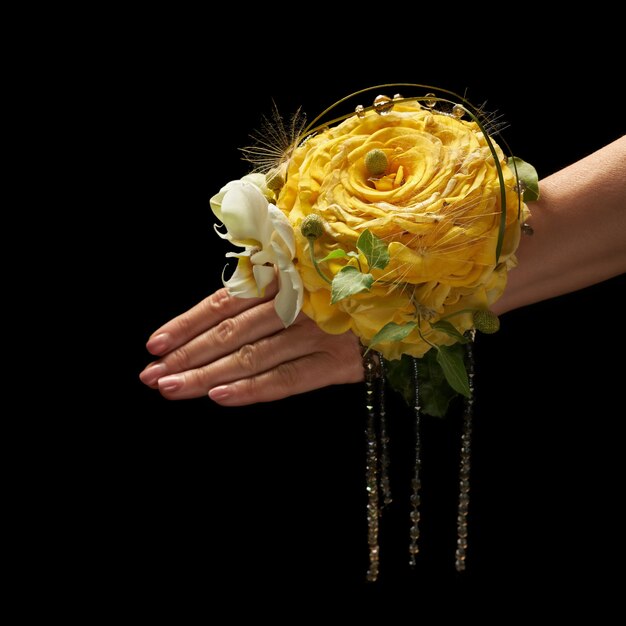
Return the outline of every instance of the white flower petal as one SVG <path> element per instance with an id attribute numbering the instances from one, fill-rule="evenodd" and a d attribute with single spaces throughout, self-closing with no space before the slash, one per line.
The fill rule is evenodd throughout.
<path id="1" fill-rule="evenodd" d="M 282 239 L 273 239 L 268 249 L 268 254 L 271 258 L 273 263 L 281 270 L 289 269 L 292 265 L 292 256 L 284 244 Z"/>
<path id="2" fill-rule="evenodd" d="M 240 256 L 237 266 L 235 271 L 229 280 L 225 280 L 222 278 L 224 286 L 226 287 L 230 295 L 237 297 L 244 298 L 258 297 L 259 291 L 254 277 L 252 264 L 247 256 Z M 233 252 L 231 256 L 235 256 Z"/>
<path id="3" fill-rule="evenodd" d="M 252 173 L 242 177 L 242 181 L 251 183 L 255 185 L 261 192 L 266 198 L 272 196 L 272 193 L 267 186 L 266 177 L 264 174 L 258 173 Z"/>
<path id="4" fill-rule="evenodd" d="M 259 265 L 264 265 L 268 263 L 275 263 L 275 255 L 274 255 L 271 247 L 265 249 L 257 251 L 251 256 L 252 263 Z"/>
<path id="5" fill-rule="evenodd" d="M 241 181 L 235 180 L 228 183 L 221 189 L 219 193 L 213 196 L 210 200 L 210 205 L 213 212 L 220 221 L 222 221 L 221 207 L 223 199 L 228 190 L 239 185 Z"/>
<path id="6" fill-rule="evenodd" d="M 303 297 L 303 285 L 302 280 L 293 263 L 290 268 L 279 272 L 279 290 L 274 301 L 275 310 L 286 327 L 290 326 L 295 320 L 302 307 Z"/>
<path id="7" fill-rule="evenodd" d="M 220 232 L 219 228 L 223 227 L 223 224 L 221 225 L 214 224 L 214 229 L 217 234 L 220 238 L 232 241 L 232 239 L 230 235 L 227 230 L 225 233 Z"/>
<path id="8" fill-rule="evenodd" d="M 268 202 L 265 176 L 258 174 L 251 174 L 238 181 L 231 181 L 211 199 L 211 207 L 215 215 L 223 224 L 227 232 L 216 231 L 220 237 L 246 249 L 240 252 L 230 252 L 225 256 L 239 258 L 237 267 L 230 279 L 223 281 L 230 294 L 237 297 L 256 297 L 261 295 L 274 278 L 278 268 L 279 289 L 273 306 L 286 327 L 292 324 L 302 308 L 303 296 L 302 280 L 292 261 L 295 255 L 295 234 L 285 215 L 279 208 Z"/>
<path id="9" fill-rule="evenodd" d="M 271 283 L 275 276 L 275 270 L 273 266 L 257 265 L 253 265 L 253 272 L 255 279 L 259 296 L 263 296 L 266 287 Z"/>
<path id="10" fill-rule="evenodd" d="M 268 204 L 268 212 L 273 228 L 275 232 L 273 238 L 277 236 L 282 240 L 289 251 L 292 259 L 295 255 L 295 236 L 293 228 L 284 214 L 279 208 L 272 204 Z"/>
<path id="11" fill-rule="evenodd" d="M 259 243 L 261 248 L 268 242 L 271 235 L 271 222 L 268 218 L 268 201 L 256 186 L 250 183 L 241 183 L 230 188 L 223 197 L 221 204 L 221 219 L 227 229 L 232 241 L 249 242 L 255 241 Z"/>
<path id="12" fill-rule="evenodd" d="M 238 258 L 238 259 L 246 257 L 250 257 L 250 259 L 251 259 L 254 249 L 249 247 L 246 247 L 243 251 L 239 252 L 229 252 L 224 255 L 228 258 Z"/>

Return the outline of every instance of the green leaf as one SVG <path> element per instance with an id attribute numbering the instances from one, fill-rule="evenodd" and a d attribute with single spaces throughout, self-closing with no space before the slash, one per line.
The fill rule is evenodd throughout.
<path id="1" fill-rule="evenodd" d="M 393 322 L 389 322 L 379 331 L 375 334 L 371 341 L 368 350 L 379 343 L 394 341 L 399 341 L 405 338 L 414 330 L 417 325 L 417 322 L 410 322 L 400 325 Z"/>
<path id="2" fill-rule="evenodd" d="M 400 359 L 394 360 L 388 360 L 384 359 L 385 369 L 385 375 L 388 382 L 395 391 L 401 394 L 405 401 L 408 407 L 412 407 L 414 403 L 414 390 L 412 364 L 412 358 L 404 353 Z"/>
<path id="3" fill-rule="evenodd" d="M 335 276 L 332 281 L 331 292 L 331 305 L 349 296 L 369 290 L 373 283 L 374 279 L 372 275 L 361 273 L 357 268 L 350 266 L 345 266 Z"/>
<path id="4" fill-rule="evenodd" d="M 454 327 L 451 323 L 444 320 L 441 320 L 437 322 L 432 324 L 431 323 L 431 327 L 436 330 L 443 332 L 457 340 L 457 342 L 464 344 L 468 342 L 468 339 Z"/>
<path id="5" fill-rule="evenodd" d="M 437 360 L 442 369 L 447 381 L 454 390 L 467 397 L 471 395 L 467 373 L 465 367 L 463 356 L 456 351 L 451 350 L 446 346 L 442 346 L 437 349 Z"/>
<path id="6" fill-rule="evenodd" d="M 446 416 L 451 401 L 459 395 L 450 387 L 436 358 L 437 351 L 432 349 L 423 357 L 418 360 L 418 379 L 420 398 L 420 405 L 423 412 L 434 417 L 442 418 Z M 401 359 L 391 361 L 385 360 L 385 372 L 388 383 L 397 392 L 401 394 L 408 406 L 412 408 L 414 404 L 414 386 L 412 357 L 404 354 Z M 461 345 L 457 344 L 451 347 L 462 355 L 465 351 Z"/>
<path id="7" fill-rule="evenodd" d="M 431 349 L 426 355 L 419 360 L 418 367 L 418 379 L 420 387 L 420 403 L 424 412 L 435 417 L 442 418 L 446 416 L 450 403 L 458 394 L 448 383 L 442 369 L 437 360 L 437 350 Z M 452 347 L 462 355 L 464 350 L 459 343 Z"/>
<path id="8" fill-rule="evenodd" d="M 388 264 L 390 259 L 388 250 L 388 246 L 368 229 L 362 232 L 357 241 L 357 248 L 363 253 L 367 260 L 370 269 L 384 269 Z"/>
<path id="9" fill-rule="evenodd" d="M 321 262 L 326 261 L 338 258 L 344 258 L 348 256 L 348 255 L 344 250 L 340 249 L 336 249 L 317 262 Z"/>
<path id="10" fill-rule="evenodd" d="M 525 202 L 530 202 L 538 200 L 539 196 L 539 190 L 538 175 L 536 169 L 530 164 L 517 157 L 509 157 L 508 164 L 511 170 L 517 171 L 517 175 L 520 181 L 523 182 L 525 188 L 523 198 Z"/>

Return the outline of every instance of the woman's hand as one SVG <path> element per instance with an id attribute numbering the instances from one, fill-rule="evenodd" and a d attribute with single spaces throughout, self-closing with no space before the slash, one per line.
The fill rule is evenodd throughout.
<path id="1" fill-rule="evenodd" d="M 224 288 L 216 292 L 185 313 L 168 322 L 153 334 L 147 344 L 148 351 L 160 358 L 147 366 L 140 376 L 142 381 L 169 399 L 183 399 L 199 397 L 208 394 L 211 399 L 224 406 L 235 406 L 275 400 L 329 385 L 363 381 L 363 367 L 358 339 L 350 332 L 340 335 L 331 335 L 324 332 L 302 312 L 290 328 L 285 328 L 276 314 L 273 303 L 275 288 L 259 299 L 241 299 L 230 296 Z"/>

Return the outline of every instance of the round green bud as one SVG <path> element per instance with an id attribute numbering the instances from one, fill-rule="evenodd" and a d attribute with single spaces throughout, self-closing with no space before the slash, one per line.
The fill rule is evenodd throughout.
<path id="1" fill-rule="evenodd" d="M 368 152 L 365 157 L 365 165 L 369 173 L 373 176 L 382 176 L 388 168 L 388 160 L 385 152 L 379 149 L 373 149 Z"/>
<path id="2" fill-rule="evenodd" d="M 277 193 L 284 185 L 285 181 L 278 169 L 274 169 L 269 171 L 266 175 L 266 184 L 269 189 Z"/>
<path id="3" fill-rule="evenodd" d="M 324 221 L 318 214 L 309 214 L 302 222 L 300 228 L 304 238 L 316 240 L 324 233 Z"/>
<path id="4" fill-rule="evenodd" d="M 478 310 L 473 313 L 473 319 L 474 327 L 479 331 L 485 334 L 492 334 L 498 331 L 500 327 L 500 322 L 498 316 L 491 311 L 486 309 L 484 310 Z"/>

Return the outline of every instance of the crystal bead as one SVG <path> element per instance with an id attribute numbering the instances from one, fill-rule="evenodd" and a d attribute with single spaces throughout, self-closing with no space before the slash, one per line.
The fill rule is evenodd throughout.
<path id="1" fill-rule="evenodd" d="M 364 118 L 366 114 L 365 110 L 363 106 L 363 105 L 360 104 L 355 107 L 355 111 L 356 115 L 360 118 Z"/>
<path id="2" fill-rule="evenodd" d="M 452 114 L 456 119 L 460 119 L 464 116 L 465 112 L 466 112 L 464 107 L 463 106 L 459 104 L 455 104 L 452 109 Z"/>
<path id="3" fill-rule="evenodd" d="M 425 101 L 427 107 L 432 108 L 436 106 L 437 102 L 435 98 L 435 94 L 433 93 L 427 93 L 425 96 L 426 100 Z"/>
<path id="4" fill-rule="evenodd" d="M 373 103 L 375 111 L 380 115 L 386 115 L 390 113 L 394 106 L 392 99 L 387 96 L 383 95 L 379 95 L 374 99 L 374 103 Z"/>

